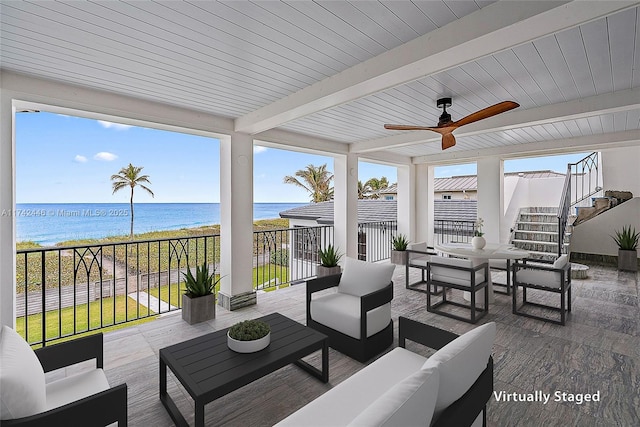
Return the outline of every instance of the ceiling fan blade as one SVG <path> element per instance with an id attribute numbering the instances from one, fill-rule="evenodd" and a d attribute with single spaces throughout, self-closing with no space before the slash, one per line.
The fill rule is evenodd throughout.
<path id="1" fill-rule="evenodd" d="M 456 127 L 462 126 L 468 124 L 484 119 L 488 118 L 501 113 L 511 110 L 520 106 L 518 103 L 511 101 L 504 101 L 499 103 L 483 109 L 473 113 L 451 124 Z"/>
<path id="2" fill-rule="evenodd" d="M 455 138 L 452 133 L 447 133 L 442 135 L 442 150 L 452 147 L 456 144 L 456 142 Z"/>
<path id="3" fill-rule="evenodd" d="M 430 127 L 426 127 L 410 125 L 401 125 L 389 124 L 385 124 L 384 127 L 385 129 L 394 130 L 435 130 L 434 128 Z"/>

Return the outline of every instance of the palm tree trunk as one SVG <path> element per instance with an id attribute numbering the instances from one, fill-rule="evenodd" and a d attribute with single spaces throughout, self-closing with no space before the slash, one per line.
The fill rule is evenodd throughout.
<path id="1" fill-rule="evenodd" d="M 131 188 L 130 205 L 131 218 L 130 225 L 130 238 L 132 241 L 134 234 L 134 208 L 133 203 L 134 187 L 132 186 Z"/>

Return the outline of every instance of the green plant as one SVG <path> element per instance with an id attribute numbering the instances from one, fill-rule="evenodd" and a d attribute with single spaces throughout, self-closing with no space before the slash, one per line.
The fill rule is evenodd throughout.
<path id="1" fill-rule="evenodd" d="M 271 263 L 277 265 L 284 266 L 288 266 L 289 258 L 289 251 L 286 249 L 279 249 L 270 254 L 270 259 Z"/>
<path id="2" fill-rule="evenodd" d="M 219 282 L 221 278 L 215 279 L 216 274 L 215 267 L 212 274 L 209 274 L 209 269 L 205 261 L 202 266 L 196 266 L 196 274 L 194 278 L 190 268 L 188 268 L 186 273 L 183 273 L 186 288 L 185 293 L 192 298 L 209 295 L 214 293 L 215 285 Z"/>
<path id="3" fill-rule="evenodd" d="M 403 234 L 399 234 L 393 238 L 392 239 L 392 246 L 393 250 L 400 251 L 404 251 L 407 249 L 409 242 L 408 238 Z"/>
<path id="4" fill-rule="evenodd" d="M 325 249 L 320 249 L 318 252 L 320 259 L 321 265 L 325 267 L 333 267 L 337 266 L 342 256 L 339 252 L 333 245 L 329 244 Z"/>
<path id="5" fill-rule="evenodd" d="M 635 228 L 632 229 L 630 225 L 628 226 L 623 226 L 622 230 L 615 230 L 615 236 L 611 236 L 621 250 L 636 250 L 639 243 L 640 237 L 640 233 L 636 232 Z"/>
<path id="6" fill-rule="evenodd" d="M 247 320 L 234 324 L 229 330 L 229 336 L 235 340 L 246 341 L 256 340 L 264 337 L 270 332 L 270 328 L 267 323 L 257 320 Z"/>
<path id="7" fill-rule="evenodd" d="M 474 236 L 480 237 L 483 236 L 484 232 L 483 234 L 482 227 L 484 222 L 482 218 L 479 218 L 475 221 L 474 226 Z"/>

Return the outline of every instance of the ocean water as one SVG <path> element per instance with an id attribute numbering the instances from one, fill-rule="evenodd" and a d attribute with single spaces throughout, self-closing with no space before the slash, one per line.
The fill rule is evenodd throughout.
<path id="1" fill-rule="evenodd" d="M 17 204 L 16 212 L 2 212 L 3 215 L 14 215 L 16 219 L 17 241 L 31 241 L 44 245 L 51 245 L 64 240 L 98 238 L 117 235 L 128 235 L 130 230 L 130 205 L 126 203 L 72 203 L 68 204 Z M 134 233 L 164 230 L 175 230 L 216 224 L 220 223 L 220 203 L 135 203 L 134 208 Z M 253 220 L 279 218 L 279 212 L 296 207 L 305 205 L 305 203 L 254 203 Z"/>

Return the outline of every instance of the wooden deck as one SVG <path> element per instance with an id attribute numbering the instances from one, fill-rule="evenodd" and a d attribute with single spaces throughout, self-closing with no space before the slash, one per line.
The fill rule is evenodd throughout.
<path id="1" fill-rule="evenodd" d="M 495 370 L 495 390 L 512 394 L 541 392 L 553 394 L 550 402 L 504 402 L 492 397 L 488 409 L 488 425 L 493 426 L 591 426 L 638 425 L 640 418 L 640 313 L 638 305 L 638 274 L 591 266 L 588 279 L 573 281 L 573 311 L 565 327 L 512 315 L 510 297 L 497 294 L 489 313 L 481 322 L 496 321 L 497 335 L 494 348 Z M 105 334 L 105 366 L 111 384 L 128 383 L 129 420 L 131 426 L 172 426 L 172 422 L 158 398 L 159 382 L 158 352 L 160 348 L 230 325 L 240 320 L 257 317 L 276 311 L 303 323 L 305 319 L 305 286 L 296 286 L 258 295 L 258 305 L 231 312 L 217 307 L 217 319 L 193 327 L 182 321 L 179 313 L 170 314 L 152 322 Z M 270 426 L 359 370 L 364 365 L 330 349 L 330 383 L 324 384 L 292 364 L 207 405 L 206 424 L 213 426 Z M 474 326 L 425 312 L 426 298 L 424 294 L 404 289 L 404 268 L 397 268 L 394 276 L 395 296 L 392 305 L 394 319 L 402 315 L 458 333 L 463 333 Z M 193 402 L 169 374 L 168 383 L 169 391 L 189 422 L 193 422 Z M 553 395 L 556 391 L 570 393 L 599 393 L 601 401 L 578 404 L 574 402 L 554 402 Z M 317 353 L 309 357 L 317 363 Z"/>

